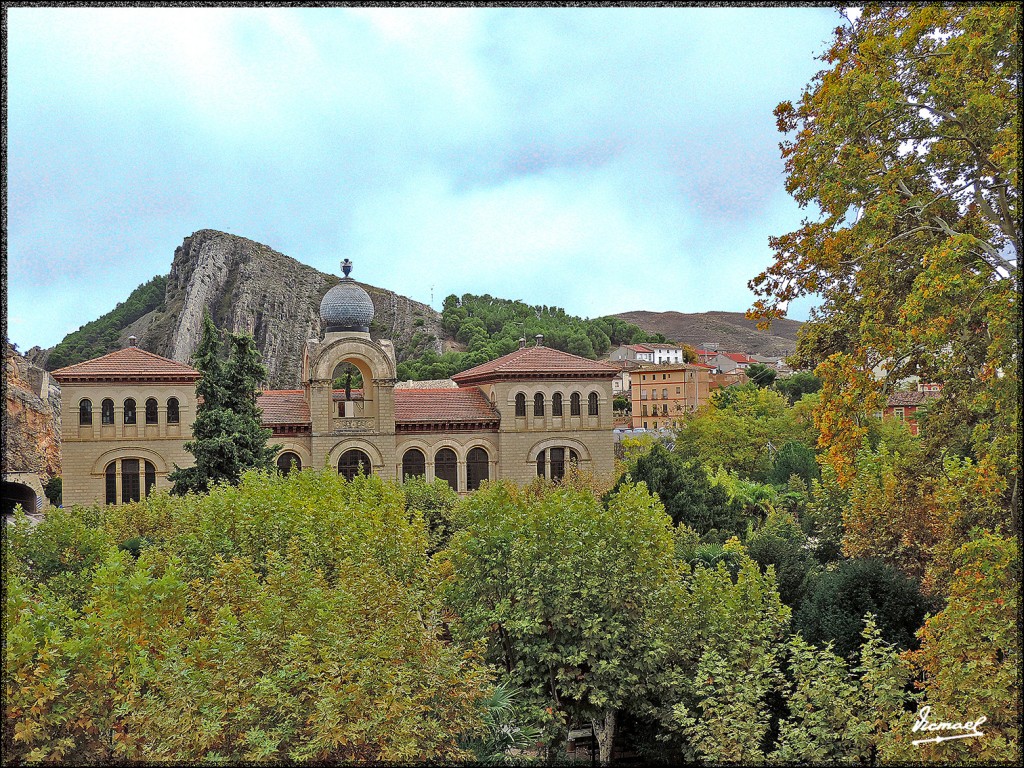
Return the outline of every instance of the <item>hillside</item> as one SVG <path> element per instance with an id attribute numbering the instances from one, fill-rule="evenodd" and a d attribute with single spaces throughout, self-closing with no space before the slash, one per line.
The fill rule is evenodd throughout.
<path id="1" fill-rule="evenodd" d="M 219 329 L 253 333 L 267 368 L 270 388 L 291 388 L 299 385 L 302 348 L 306 339 L 321 334 L 319 308 L 321 297 L 340 277 L 321 272 L 256 241 L 214 230 L 201 230 L 190 235 L 175 251 L 170 272 L 166 277 L 157 277 L 140 287 L 111 312 L 70 334 L 51 350 L 31 349 L 26 357 L 49 371 L 122 348 L 130 335 L 135 335 L 141 348 L 181 362 L 189 362 L 199 340 L 203 311 L 208 310 Z M 370 295 L 376 310 L 370 336 L 393 339 L 400 360 L 421 355 L 428 350 L 440 354 L 444 352 L 439 314 L 430 307 L 388 290 L 361 283 Z"/>
<path id="2" fill-rule="evenodd" d="M 796 350 L 797 333 L 804 323 L 786 319 L 776 320 L 769 331 L 758 330 L 755 321 L 747 319 L 743 313 L 717 311 L 696 313 L 632 311 L 613 315 L 650 333 L 660 334 L 674 341 L 700 347 L 706 344 L 717 344 L 720 350 L 768 356 L 787 356 Z"/>

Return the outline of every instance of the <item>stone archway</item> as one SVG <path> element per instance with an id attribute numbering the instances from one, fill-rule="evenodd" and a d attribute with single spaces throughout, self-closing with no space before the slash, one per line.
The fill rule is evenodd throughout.
<path id="1" fill-rule="evenodd" d="M 20 504 L 28 514 L 34 514 L 49 506 L 39 477 L 35 474 L 15 472 L 16 473 L 4 473 L 0 485 L 0 505 L 4 515 L 12 515 L 16 505 Z"/>

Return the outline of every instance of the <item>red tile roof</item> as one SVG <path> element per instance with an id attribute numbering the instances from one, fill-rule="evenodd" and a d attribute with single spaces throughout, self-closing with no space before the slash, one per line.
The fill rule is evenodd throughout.
<path id="1" fill-rule="evenodd" d="M 927 401 L 939 397 L 941 393 L 937 392 L 905 391 L 891 393 L 887 400 L 886 407 L 893 407 L 919 406 L 923 404 Z"/>
<path id="2" fill-rule="evenodd" d="M 308 405 L 305 400 L 304 390 L 269 390 L 262 393 L 257 399 L 257 406 L 263 410 L 262 421 L 264 425 L 271 426 L 281 424 L 309 424 L 311 420 Z"/>
<path id="3" fill-rule="evenodd" d="M 733 361 L 739 363 L 753 364 L 757 362 L 754 358 L 742 353 L 720 353 L 724 356 Z"/>
<path id="4" fill-rule="evenodd" d="M 519 349 L 499 358 L 454 375 L 452 379 L 460 385 L 475 382 L 514 378 L 519 379 L 560 377 L 613 378 L 619 371 L 610 365 L 560 351 L 549 347 L 533 346 Z"/>
<path id="5" fill-rule="evenodd" d="M 395 390 L 395 422 L 500 422 L 499 414 L 482 391 L 475 387 L 466 388 L 412 389 Z"/>
<path id="6" fill-rule="evenodd" d="M 51 375 L 60 383 L 111 381 L 192 382 L 202 377 L 199 371 L 185 364 L 152 353 L 132 345 L 106 355 L 53 371 Z"/>

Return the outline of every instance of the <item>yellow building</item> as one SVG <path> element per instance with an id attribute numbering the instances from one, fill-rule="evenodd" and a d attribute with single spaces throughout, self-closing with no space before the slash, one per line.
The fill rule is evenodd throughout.
<path id="1" fill-rule="evenodd" d="M 631 372 L 632 414 L 632 428 L 655 429 L 671 426 L 674 420 L 697 409 L 707 403 L 711 386 L 710 367 L 698 364 L 668 364 L 649 366 Z"/>
<path id="2" fill-rule="evenodd" d="M 570 462 L 601 476 L 613 472 L 612 379 L 619 373 L 615 367 L 543 346 L 542 340 L 459 374 L 435 387 L 397 386 L 393 343 L 369 338 L 374 307 L 368 295 L 349 275 L 351 263 L 343 263 L 344 278 L 323 297 L 320 310 L 324 336 L 306 342 L 302 366 L 303 389 L 265 391 L 259 398 L 264 425 L 272 429 L 281 470 L 329 466 L 350 478 L 360 470 L 395 479 L 410 476 L 445 479 L 459 493 L 475 489 L 485 480 L 502 478 L 523 484 L 538 476 L 560 480 Z M 193 457 L 184 450 L 195 414 L 195 369 L 132 347 L 54 372 L 54 378 L 62 384 L 65 425 L 90 420 L 84 414 L 98 402 L 114 404 L 110 423 L 82 423 L 77 432 L 65 430 L 64 504 L 121 503 L 167 485 L 166 475 L 175 465 L 190 466 Z M 348 393 L 333 386 L 347 363 L 360 372 L 363 388 Z M 156 422 L 142 424 L 139 414 L 154 401 Z M 173 397 L 178 420 L 171 422 L 168 408 Z"/>

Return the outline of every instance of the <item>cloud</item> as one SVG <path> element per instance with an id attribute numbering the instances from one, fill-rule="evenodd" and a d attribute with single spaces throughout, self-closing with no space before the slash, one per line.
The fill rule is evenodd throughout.
<path id="1" fill-rule="evenodd" d="M 800 213 L 785 193 L 772 109 L 782 99 L 798 97 L 837 18 L 828 9 L 622 8 L 68 8 L 9 8 L 9 301 L 26 323 L 10 329 L 22 346 L 48 345 L 121 301 L 135 285 L 168 270 L 174 248 L 194 230 L 209 226 L 253 238 L 320 269 L 335 271 L 341 257 L 357 259 L 359 278 L 425 300 L 463 291 L 513 297 L 592 315 L 629 309 L 744 310 L 752 301 L 745 283 L 768 263 L 767 238 L 798 226 Z"/>

